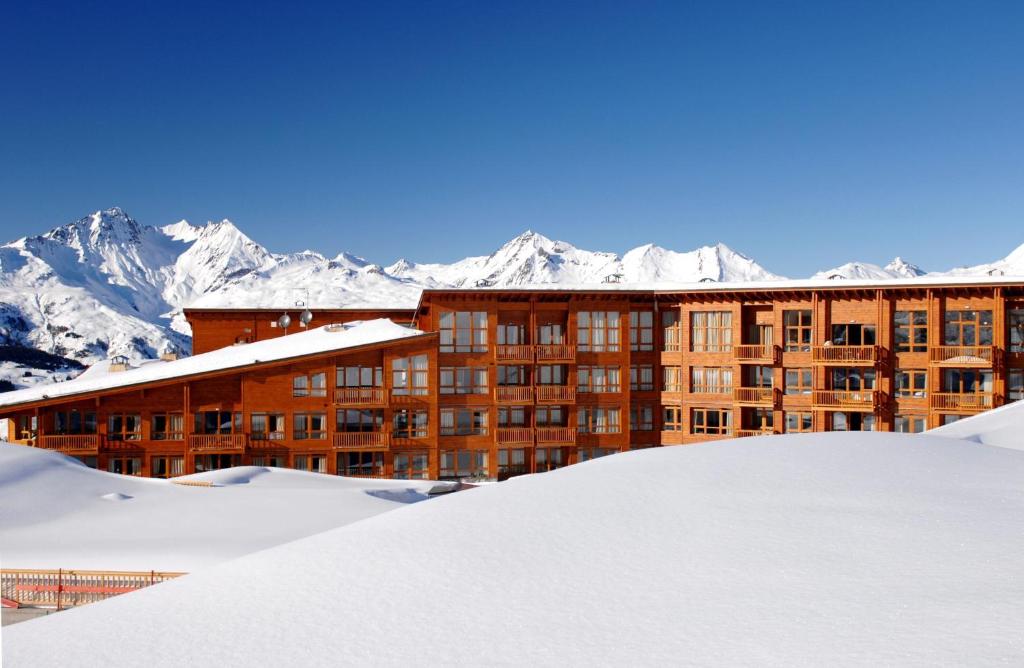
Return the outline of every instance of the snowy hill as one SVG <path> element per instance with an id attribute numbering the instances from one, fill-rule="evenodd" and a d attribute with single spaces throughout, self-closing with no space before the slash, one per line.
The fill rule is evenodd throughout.
<path id="1" fill-rule="evenodd" d="M 935 436 L 855 432 L 776 436 L 629 452 L 420 503 L 193 573 L 172 582 L 4 629 L 4 666 L 66 666 L 70 656 L 83 665 L 125 666 L 242 665 L 680 665 L 1020 665 L 1024 660 L 1024 591 L 1015 557 L 1024 550 L 1024 452 Z"/>
<path id="2" fill-rule="evenodd" d="M 880 280 L 913 278 L 926 275 L 924 271 L 915 265 L 909 263 L 897 256 L 896 258 L 883 267 L 874 264 L 861 262 L 850 262 L 835 268 L 816 273 L 811 278 L 817 280 L 832 280 L 839 279 L 862 280 Z"/>

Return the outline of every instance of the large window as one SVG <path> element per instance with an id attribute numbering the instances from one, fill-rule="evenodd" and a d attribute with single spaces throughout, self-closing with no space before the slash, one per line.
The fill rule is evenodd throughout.
<path id="1" fill-rule="evenodd" d="M 835 412 L 831 414 L 832 415 L 832 431 L 875 431 L 876 427 L 876 419 L 873 414 L 856 412 Z"/>
<path id="2" fill-rule="evenodd" d="M 948 346 L 989 346 L 993 343 L 992 327 L 993 319 L 991 310 L 965 310 L 961 311 L 946 311 L 944 321 L 944 344 Z"/>
<path id="3" fill-rule="evenodd" d="M 875 325 L 851 324 L 833 324 L 831 342 L 834 345 L 852 346 L 875 345 L 877 341 Z"/>
<path id="4" fill-rule="evenodd" d="M 424 410 L 416 410 L 402 409 L 394 411 L 393 416 L 393 436 L 396 438 L 426 438 L 428 434 L 428 412 Z"/>
<path id="5" fill-rule="evenodd" d="M 925 431 L 926 427 L 926 417 L 918 415 L 896 415 L 894 419 L 894 431 L 901 433 L 919 433 Z"/>
<path id="6" fill-rule="evenodd" d="M 695 352 L 730 352 L 732 348 L 732 313 L 728 311 L 699 311 L 691 313 L 691 350 Z"/>
<path id="7" fill-rule="evenodd" d="M 178 476 L 184 473 L 184 456 L 156 456 L 151 459 L 151 477 L 158 478 L 168 478 Z"/>
<path id="8" fill-rule="evenodd" d="M 486 394 L 488 389 L 488 371 L 486 367 L 442 367 L 440 371 L 440 394 Z"/>
<path id="9" fill-rule="evenodd" d="M 274 413 L 254 413 L 250 415 L 251 423 L 251 438 L 254 440 L 283 440 L 285 437 L 285 418 L 284 414 Z"/>
<path id="10" fill-rule="evenodd" d="M 321 372 L 309 375 L 304 375 L 293 377 L 293 397 L 325 397 L 327 389 L 326 373 Z"/>
<path id="11" fill-rule="evenodd" d="M 943 391 L 948 393 L 965 394 L 974 394 L 991 393 L 993 389 L 993 373 L 989 370 L 965 369 L 944 369 L 943 374 Z"/>
<path id="12" fill-rule="evenodd" d="M 621 391 L 620 370 L 618 366 L 578 366 L 577 371 L 577 391 L 583 393 L 616 393 Z"/>
<path id="13" fill-rule="evenodd" d="M 681 350 L 682 337 L 681 334 L 680 315 L 678 311 L 670 310 L 661 313 L 663 337 L 663 350 L 669 352 L 676 352 Z"/>
<path id="14" fill-rule="evenodd" d="M 577 313 L 577 344 L 580 351 L 605 352 L 614 352 L 620 350 L 620 317 L 617 311 L 582 311 Z"/>
<path id="15" fill-rule="evenodd" d="M 563 449 L 558 447 L 546 448 L 539 447 L 535 449 L 535 468 L 536 472 L 544 472 L 556 469 L 564 466 Z"/>
<path id="16" fill-rule="evenodd" d="M 340 388 L 368 388 L 381 387 L 383 383 L 382 377 L 383 373 L 382 367 L 356 366 L 345 366 L 336 368 L 336 386 Z"/>
<path id="17" fill-rule="evenodd" d="M 538 324 L 537 331 L 538 336 L 537 343 L 541 345 L 562 345 L 566 343 L 565 330 L 563 324 L 553 323 Z"/>
<path id="18" fill-rule="evenodd" d="M 683 375 L 682 368 L 677 366 L 666 366 L 662 368 L 663 372 L 663 380 L 662 389 L 666 392 L 683 392 Z"/>
<path id="19" fill-rule="evenodd" d="M 927 370 L 899 369 L 895 373 L 895 396 L 899 398 L 923 398 L 927 396 Z"/>
<path id="20" fill-rule="evenodd" d="M 654 391 L 655 387 L 654 380 L 654 370 L 653 365 L 631 365 L 630 370 L 630 390 L 635 392 L 638 391 Z"/>
<path id="21" fill-rule="evenodd" d="M 602 448 L 595 447 L 591 448 L 579 448 L 577 454 L 578 463 L 614 454 L 620 452 L 619 448 Z"/>
<path id="22" fill-rule="evenodd" d="M 538 427 L 563 427 L 567 426 L 567 412 L 562 406 L 537 406 L 536 411 L 536 423 Z"/>
<path id="23" fill-rule="evenodd" d="M 683 431 L 683 418 L 684 412 L 682 408 L 677 406 L 665 406 L 663 409 L 663 417 L 662 430 L 676 432 Z"/>
<path id="24" fill-rule="evenodd" d="M 54 433 L 58 435 L 66 435 L 97 434 L 97 420 L 96 413 L 91 411 L 83 412 L 76 410 L 58 411 L 54 413 Z"/>
<path id="25" fill-rule="evenodd" d="M 568 377 L 568 369 L 566 365 L 538 365 L 536 369 L 538 385 L 565 385 Z"/>
<path id="26" fill-rule="evenodd" d="M 425 452 L 415 452 L 413 453 L 402 453 L 394 455 L 393 466 L 394 472 L 393 477 L 397 479 L 426 479 L 429 475 L 429 455 Z"/>
<path id="27" fill-rule="evenodd" d="M 462 478 L 480 478 L 488 476 L 488 452 L 484 450 L 459 450 L 455 451 L 441 451 L 441 468 L 440 475 L 441 479 Z"/>
<path id="28" fill-rule="evenodd" d="M 498 452 L 498 478 L 501 480 L 518 475 L 529 473 L 529 467 L 526 461 L 526 449 L 500 449 Z"/>
<path id="29" fill-rule="evenodd" d="M 521 427 L 526 426 L 526 409 L 522 406 L 498 406 L 498 427 Z"/>
<path id="30" fill-rule="evenodd" d="M 731 394 L 733 387 L 733 369 L 728 367 L 692 367 L 690 393 Z"/>
<path id="31" fill-rule="evenodd" d="M 631 431 L 654 431 L 654 407 L 650 405 L 633 405 L 630 407 L 629 420 L 629 427 Z"/>
<path id="32" fill-rule="evenodd" d="M 299 470 L 320 473 L 326 473 L 326 464 L 327 456 L 318 454 L 299 454 L 294 456 L 294 461 L 293 468 Z"/>
<path id="33" fill-rule="evenodd" d="M 812 310 L 788 310 L 783 312 L 785 352 L 809 352 L 812 340 Z"/>
<path id="34" fill-rule="evenodd" d="M 364 477 L 379 478 L 384 476 L 384 462 L 383 453 L 378 451 L 354 451 L 337 454 L 337 475 L 353 477 Z"/>
<path id="35" fill-rule="evenodd" d="M 813 384 L 813 376 L 812 369 L 808 368 L 787 368 L 785 371 L 785 395 L 811 395 Z"/>
<path id="36" fill-rule="evenodd" d="M 128 441 L 141 440 L 142 436 L 142 423 L 141 416 L 137 414 L 119 413 L 108 415 L 108 426 L 107 439 L 110 441 Z"/>
<path id="37" fill-rule="evenodd" d="M 926 352 L 928 340 L 927 329 L 927 310 L 915 310 L 913 311 L 896 311 L 894 317 L 894 339 L 896 352 Z"/>
<path id="38" fill-rule="evenodd" d="M 384 414 L 382 409 L 338 409 L 336 413 L 336 431 L 341 432 L 383 432 Z"/>
<path id="39" fill-rule="evenodd" d="M 527 367 L 523 365 L 497 365 L 497 386 L 521 386 L 528 385 Z"/>
<path id="40" fill-rule="evenodd" d="M 445 311 L 440 314 L 439 322 L 440 352 L 486 352 L 488 342 L 487 331 L 488 321 L 486 312 L 480 311 Z"/>
<path id="41" fill-rule="evenodd" d="M 1024 400 L 1024 370 L 1016 369 L 1018 370 L 1010 370 L 1007 375 L 1007 401 L 1010 402 Z"/>
<path id="42" fill-rule="evenodd" d="M 577 427 L 579 433 L 621 433 L 620 407 L 580 407 L 577 412 Z"/>
<path id="43" fill-rule="evenodd" d="M 429 391 L 428 372 L 428 355 L 417 355 L 406 358 L 397 358 L 392 361 L 392 394 L 397 395 L 427 395 Z"/>
<path id="44" fill-rule="evenodd" d="M 243 433 L 243 414 L 239 412 L 221 411 L 214 410 L 212 411 L 200 411 L 195 414 L 195 433 L 205 435 L 218 435 L 239 434 Z"/>
<path id="45" fill-rule="evenodd" d="M 486 435 L 488 431 L 488 409 L 480 407 L 475 408 L 459 407 L 446 407 L 440 409 L 440 432 L 441 436 L 460 435 Z"/>
<path id="46" fill-rule="evenodd" d="M 138 457 L 132 457 L 119 456 L 115 457 L 108 457 L 107 466 L 109 472 L 123 475 L 138 476 L 142 476 L 142 458 Z"/>
<path id="47" fill-rule="evenodd" d="M 180 413 L 158 413 L 151 416 L 151 431 L 150 438 L 153 440 L 159 440 L 178 441 L 183 440 L 184 436 L 183 415 Z"/>
<path id="48" fill-rule="evenodd" d="M 1024 309 L 1010 309 L 1007 314 L 1009 326 L 1009 334 L 1008 339 L 1010 353 L 1024 353 Z"/>
<path id="49" fill-rule="evenodd" d="M 498 325 L 497 332 L 497 344 L 502 345 L 518 345 L 525 344 L 525 326 L 517 323 L 503 323 Z"/>
<path id="50" fill-rule="evenodd" d="M 844 391 L 852 391 L 871 390 L 875 388 L 876 375 L 875 370 L 871 369 L 852 367 L 854 368 L 833 368 L 831 377 L 832 383 L 831 390 Z"/>
<path id="51" fill-rule="evenodd" d="M 327 433 L 326 414 L 322 413 L 295 413 L 293 416 L 293 438 L 297 440 L 321 440 L 326 439 Z"/>
<path id="52" fill-rule="evenodd" d="M 691 434 L 718 435 L 732 434 L 732 411 L 728 409 L 706 408 L 692 408 L 691 413 Z"/>
<path id="53" fill-rule="evenodd" d="M 654 347 L 653 335 L 654 327 L 654 313 L 650 311 L 630 311 L 630 351 L 653 351 Z"/>
<path id="54" fill-rule="evenodd" d="M 785 433 L 803 433 L 813 431 L 813 416 L 811 412 L 787 412 L 785 416 Z"/>

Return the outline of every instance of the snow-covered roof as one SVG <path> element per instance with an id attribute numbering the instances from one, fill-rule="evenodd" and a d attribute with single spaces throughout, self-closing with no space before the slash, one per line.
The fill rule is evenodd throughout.
<path id="1" fill-rule="evenodd" d="M 0 394 L 0 407 L 148 383 L 311 355 L 333 352 L 355 347 L 407 338 L 426 333 L 399 325 L 386 318 L 338 325 L 327 325 L 304 332 L 257 342 L 232 346 L 190 357 L 168 362 L 147 364 L 120 372 L 87 373 L 70 381 L 36 386 L 21 390 Z"/>

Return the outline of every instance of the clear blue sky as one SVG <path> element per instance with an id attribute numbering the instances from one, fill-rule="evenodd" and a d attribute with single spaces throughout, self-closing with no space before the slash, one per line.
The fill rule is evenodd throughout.
<path id="1" fill-rule="evenodd" d="M 6 9 L 0 31 L 0 236 L 9 239 L 67 222 L 98 208 L 120 205 L 145 224 L 230 218 L 253 238 L 275 250 L 351 251 L 383 264 L 401 256 L 422 261 L 444 261 L 488 251 L 528 227 L 583 247 L 618 252 L 649 241 L 680 250 L 721 240 L 779 273 L 797 276 L 853 259 L 883 263 L 897 253 L 930 269 L 997 259 L 1024 241 L 1024 3 L 1018 2 L 817 2 L 519 3 L 466 2 L 237 4 L 116 2 L 22 3 Z"/>

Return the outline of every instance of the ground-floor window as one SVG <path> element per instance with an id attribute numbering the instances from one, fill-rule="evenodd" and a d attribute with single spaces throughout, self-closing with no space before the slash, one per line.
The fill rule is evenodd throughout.
<path id="1" fill-rule="evenodd" d="M 630 408 L 629 420 L 630 419 L 629 427 L 631 431 L 653 431 L 654 427 L 654 407 L 649 405 L 633 405 Z"/>
<path id="2" fill-rule="evenodd" d="M 182 475 L 184 472 L 184 456 L 156 456 L 151 459 L 151 477 L 162 478 L 168 478 Z"/>
<path id="3" fill-rule="evenodd" d="M 142 475 L 142 457 L 110 457 L 107 462 L 107 470 L 110 472 L 125 475 L 139 476 Z"/>
<path id="4" fill-rule="evenodd" d="M 503 480 L 515 476 L 529 473 L 529 467 L 527 463 L 526 449 L 500 449 L 498 452 L 498 479 Z"/>
<path id="5" fill-rule="evenodd" d="M 459 450 L 455 451 L 442 451 L 441 456 L 441 466 L 440 475 L 441 479 L 452 478 L 487 477 L 489 473 L 488 468 L 488 452 L 484 450 Z"/>
<path id="6" fill-rule="evenodd" d="M 241 456 L 236 454 L 207 454 L 194 456 L 195 471 L 200 472 L 223 469 L 241 465 Z"/>
<path id="7" fill-rule="evenodd" d="M 82 462 L 86 466 L 94 469 L 98 468 L 98 458 L 95 456 L 76 456 L 75 458 Z"/>
<path id="8" fill-rule="evenodd" d="M 811 412 L 787 412 L 785 416 L 785 433 L 801 433 L 813 431 L 813 416 Z"/>
<path id="9" fill-rule="evenodd" d="M 941 419 L 942 425 L 946 425 L 951 424 L 969 416 L 968 415 L 946 414 L 942 414 Z"/>
<path id="10" fill-rule="evenodd" d="M 542 472 L 556 469 L 564 466 L 564 458 L 562 448 L 535 448 L 535 471 Z"/>
<path id="11" fill-rule="evenodd" d="M 378 451 L 356 451 L 337 454 L 337 475 L 353 477 L 371 477 L 378 478 L 384 476 L 384 468 L 383 453 Z"/>
<path id="12" fill-rule="evenodd" d="M 836 412 L 832 414 L 832 431 L 876 431 L 876 419 L 874 415 L 870 413 L 850 412 Z"/>
<path id="13" fill-rule="evenodd" d="M 618 448 L 595 448 L 579 448 L 577 458 L 579 463 L 592 459 L 614 454 L 620 451 Z"/>
<path id="14" fill-rule="evenodd" d="M 318 454 L 303 454 L 299 455 L 295 455 L 293 468 L 300 470 L 321 473 L 326 473 L 326 463 L 327 459 L 326 455 Z"/>
<path id="15" fill-rule="evenodd" d="M 663 422 L 662 427 L 663 431 L 683 431 L 683 409 L 677 406 L 672 407 L 667 406 L 663 408 Z"/>
<path id="16" fill-rule="evenodd" d="M 1007 401 L 1010 402 L 1024 400 L 1024 370 L 1010 370 L 1007 376 Z"/>
<path id="17" fill-rule="evenodd" d="M 926 427 L 926 417 L 918 415 L 896 415 L 894 422 L 894 431 L 901 433 L 919 433 L 925 431 Z"/>
<path id="18" fill-rule="evenodd" d="M 273 467 L 284 468 L 286 465 L 287 457 L 284 455 L 259 455 L 251 457 L 251 466 L 268 467 Z"/>
<path id="19" fill-rule="evenodd" d="M 691 412 L 691 434 L 723 435 L 730 434 L 732 430 L 732 409 L 694 408 Z"/>
<path id="20" fill-rule="evenodd" d="M 427 479 L 429 476 L 429 455 L 425 452 L 417 452 L 413 453 L 402 453 L 394 455 L 394 472 L 393 477 L 397 479 Z"/>

